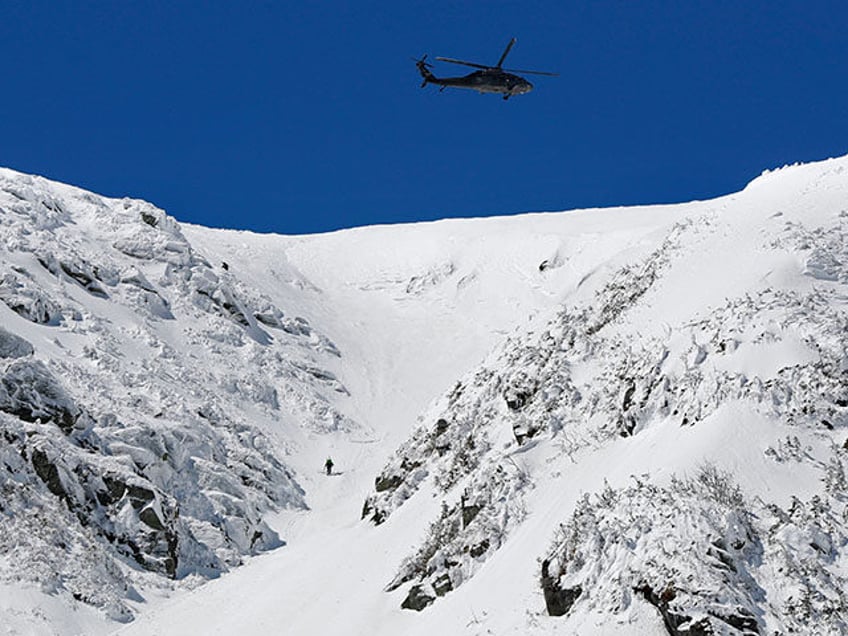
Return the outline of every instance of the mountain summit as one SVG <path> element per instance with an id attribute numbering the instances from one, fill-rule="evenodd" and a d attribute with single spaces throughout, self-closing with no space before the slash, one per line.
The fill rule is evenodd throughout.
<path id="1" fill-rule="evenodd" d="M 848 251 L 848 157 L 764 173 L 741 192 L 711 201 L 362 228 L 314 236 L 261 235 L 185 225 L 144 201 L 103 197 L 43 179 L 0 169 L 0 473 L 0 611 L 11 630 L 40 633 L 255 633 L 330 634 L 779 633 L 848 631 Z"/>

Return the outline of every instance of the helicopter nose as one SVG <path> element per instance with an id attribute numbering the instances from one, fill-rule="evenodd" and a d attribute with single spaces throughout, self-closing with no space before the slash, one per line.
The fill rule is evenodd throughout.
<path id="1" fill-rule="evenodd" d="M 533 90 L 533 85 L 528 81 L 524 80 L 517 88 L 517 92 L 520 94 L 524 94 L 528 93 Z"/>

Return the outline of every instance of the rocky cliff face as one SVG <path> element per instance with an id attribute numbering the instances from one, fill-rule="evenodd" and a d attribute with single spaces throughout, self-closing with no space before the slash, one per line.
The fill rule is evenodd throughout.
<path id="1" fill-rule="evenodd" d="M 109 200 L 40 179 L 5 171 L 0 174 L 0 412 L 0 470 L 3 486 L 0 502 L 0 576 L 4 580 L 24 580 L 104 609 L 111 617 L 126 621 L 132 614 L 125 601 L 133 596 L 133 580 L 148 573 L 170 579 L 217 576 L 249 555 L 281 545 L 284 540 L 262 520 L 265 512 L 282 507 L 305 507 L 302 489 L 258 422 L 272 424 L 293 411 L 304 429 L 325 430 L 356 426 L 332 407 L 324 395 L 345 390 L 320 360 L 340 355 L 333 344 L 300 317 L 288 315 L 260 291 L 244 285 L 223 267 L 209 263 L 192 248 L 173 219 L 147 203 L 130 200 Z"/>

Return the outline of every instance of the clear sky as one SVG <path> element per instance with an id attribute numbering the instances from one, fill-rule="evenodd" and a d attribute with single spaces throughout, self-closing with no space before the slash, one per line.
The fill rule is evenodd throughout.
<path id="1" fill-rule="evenodd" d="M 0 11 L 0 165 L 78 185 L 106 195 L 144 197 L 181 220 L 212 226 L 300 234 L 361 225 L 599 206 L 673 202 L 709 198 L 737 190 L 766 168 L 846 154 L 848 145 L 848 2 L 815 0 L 449 1 L 385 1 L 235 2 L 7 0 Z M 426 53 L 494 64 L 511 37 L 518 38 L 505 66 L 560 72 L 559 78 L 531 77 L 537 89 L 509 100 L 468 91 L 422 88 L 412 58 Z M 436 62 L 436 75 L 460 75 L 473 69 Z"/>

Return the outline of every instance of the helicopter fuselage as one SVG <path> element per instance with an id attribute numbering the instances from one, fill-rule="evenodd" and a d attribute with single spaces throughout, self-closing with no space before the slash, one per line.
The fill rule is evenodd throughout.
<path id="1" fill-rule="evenodd" d="M 533 88 L 532 84 L 520 76 L 497 70 L 478 70 L 462 77 L 428 78 L 429 83 L 445 86 L 475 90 L 481 93 L 502 94 L 506 97 L 530 92 Z"/>

